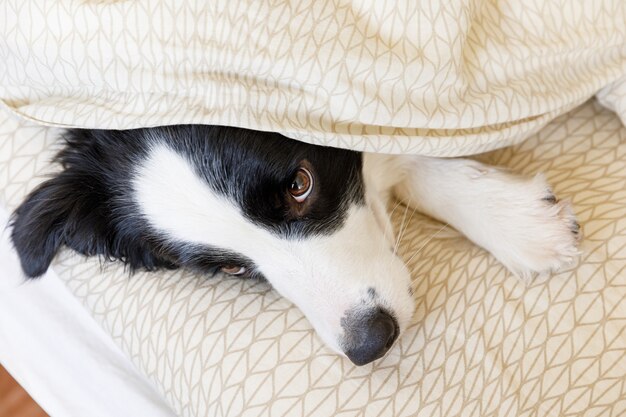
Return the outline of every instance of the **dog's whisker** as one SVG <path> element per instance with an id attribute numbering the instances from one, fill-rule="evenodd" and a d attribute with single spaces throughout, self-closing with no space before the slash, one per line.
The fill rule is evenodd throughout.
<path id="1" fill-rule="evenodd" d="M 383 237 L 384 243 L 388 237 L 387 233 L 394 233 L 393 226 L 391 219 L 392 219 L 396 209 L 400 206 L 401 202 L 399 199 L 388 216 L 389 221 L 387 223 L 383 231 Z M 395 238 L 392 234 L 392 239 L 396 240 L 395 239 Z"/>
<path id="2" fill-rule="evenodd" d="M 396 255 L 398 251 L 400 245 L 405 234 L 408 229 L 408 225 L 410 224 L 413 217 L 417 210 L 417 208 L 413 208 L 413 210 L 410 216 L 409 217 L 408 221 L 402 221 L 401 225 L 398 238 L 395 245 L 393 249 L 393 255 Z M 409 208 L 409 205 L 406 205 L 407 209 Z"/>
<path id="3" fill-rule="evenodd" d="M 396 241 L 396 242 L 388 258 L 387 264 L 388 268 L 394 261 L 397 256 L 398 250 L 403 238 L 414 215 L 418 208 L 414 208 L 411 214 L 409 217 L 408 221 L 402 220 Z M 405 212 L 403 216 L 405 218 L 407 212 L 409 208 L 409 205 L 405 205 Z M 392 220 L 392 215 L 389 215 L 390 221 Z M 402 203 L 400 200 L 398 204 Z"/>
<path id="4" fill-rule="evenodd" d="M 445 228 L 449 226 L 449 223 L 445 223 L 439 230 L 432 235 L 419 247 L 417 251 L 413 253 L 409 259 L 404 262 L 408 266 L 413 259 L 425 248 L 428 243 L 442 232 Z"/>
<path id="5" fill-rule="evenodd" d="M 383 232 L 382 239 L 382 243 L 379 247 L 377 255 L 378 257 L 382 257 L 385 252 L 385 248 L 387 247 L 388 237 L 388 233 L 391 233 L 391 238 L 394 239 L 396 238 L 393 235 L 394 231 L 393 229 L 393 225 L 391 221 L 393 214 L 397 208 L 401 203 L 399 199 L 394 207 L 388 215 L 389 220 L 385 225 Z"/>
<path id="6" fill-rule="evenodd" d="M 395 243 L 393 247 L 393 251 L 391 252 L 395 253 L 397 252 L 397 248 L 401 239 L 402 235 L 403 227 L 406 220 L 406 215 L 408 211 L 409 207 L 408 205 L 405 205 L 405 209 L 402 220 L 401 221 L 400 227 L 397 238 L 396 237 Z"/>

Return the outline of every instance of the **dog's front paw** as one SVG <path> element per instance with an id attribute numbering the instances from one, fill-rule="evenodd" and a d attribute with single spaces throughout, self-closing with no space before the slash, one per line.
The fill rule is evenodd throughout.
<path id="1" fill-rule="evenodd" d="M 568 201 L 559 201 L 553 193 L 541 174 L 531 180 L 519 182 L 515 186 L 516 195 L 507 211 L 508 215 L 502 217 L 497 221 L 509 224 L 501 224 L 502 236 L 502 243 L 499 248 L 494 254 L 511 271 L 522 278 L 528 279 L 537 274 L 559 271 L 573 263 L 579 254 L 578 246 L 581 236 L 581 230 L 571 205 Z"/>

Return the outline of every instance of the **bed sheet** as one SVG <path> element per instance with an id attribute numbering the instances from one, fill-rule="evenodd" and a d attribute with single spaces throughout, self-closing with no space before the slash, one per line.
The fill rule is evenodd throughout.
<path id="1" fill-rule="evenodd" d="M 559 274 L 538 277 L 527 286 L 508 273 L 494 258 L 443 225 L 402 208 L 395 211 L 394 224 L 404 230 L 400 248 L 412 272 L 417 310 L 412 324 L 385 358 L 360 368 L 325 348 L 300 311 L 264 284 L 225 277 L 209 279 L 182 271 L 139 273 L 130 279 L 118 264 L 101 264 L 64 251 L 53 266 L 64 283 L 181 416 L 476 416 L 626 416 L 626 130 L 614 114 L 591 101 L 554 121 L 520 145 L 477 157 L 528 175 L 543 171 L 559 197 L 571 200 L 583 230 L 582 255 L 577 264 Z M 0 200 L 12 209 L 47 169 L 56 134 L 54 130 L 16 121 L 0 122 Z"/>

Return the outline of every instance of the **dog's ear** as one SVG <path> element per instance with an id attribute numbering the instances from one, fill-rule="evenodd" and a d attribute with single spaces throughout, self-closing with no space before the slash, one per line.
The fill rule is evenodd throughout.
<path id="1" fill-rule="evenodd" d="M 31 278 L 39 277 L 45 273 L 61 245 L 65 245 L 84 255 L 100 255 L 107 259 L 120 259 L 133 270 L 140 268 L 151 270 L 162 268 L 176 268 L 162 253 L 157 254 L 152 245 L 135 231 L 128 227 L 117 227 L 112 221 L 110 196 L 106 196 L 107 190 L 105 186 L 99 186 L 96 178 L 77 174 L 70 169 L 43 183 L 31 193 L 13 214 L 11 224 L 11 238 L 19 256 L 22 268 L 26 275 Z"/>
<path id="2" fill-rule="evenodd" d="M 125 263 L 131 271 L 141 268 L 152 270 L 161 268 L 174 269 L 179 266 L 175 259 L 138 232 L 135 224 L 123 224 L 129 220 L 123 216 L 112 216 L 113 209 L 107 187 L 99 183 L 96 177 L 74 172 L 70 169 L 45 182 L 35 189 L 15 211 L 11 221 L 11 238 L 19 256 L 23 271 L 30 278 L 37 278 L 45 273 L 61 245 L 65 245 L 86 256 L 100 255 L 105 259 L 118 259 Z"/>
<path id="3" fill-rule="evenodd" d="M 83 243 L 86 247 L 84 253 L 96 253 L 99 244 L 104 237 L 102 233 L 102 217 L 89 196 L 91 193 L 79 190 L 77 181 L 66 171 L 38 186 L 16 210 L 13 214 L 11 224 L 11 238 L 19 256 L 23 270 L 28 277 L 33 278 L 43 275 L 48 268 L 53 258 L 62 244 L 66 244 L 70 240 Z M 84 189 L 88 189 L 89 184 L 83 184 Z"/>

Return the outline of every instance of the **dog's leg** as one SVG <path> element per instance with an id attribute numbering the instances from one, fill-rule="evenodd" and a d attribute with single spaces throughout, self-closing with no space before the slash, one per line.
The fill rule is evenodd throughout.
<path id="1" fill-rule="evenodd" d="M 569 202 L 557 200 L 542 175 L 527 178 L 468 159 L 448 159 L 417 157 L 397 157 L 396 163 L 402 166 L 404 174 L 394 188 L 395 195 L 420 211 L 451 225 L 477 244 L 488 250 L 509 269 L 520 277 L 527 277 L 546 271 L 555 271 L 572 262 L 578 253 L 579 227 Z"/>

